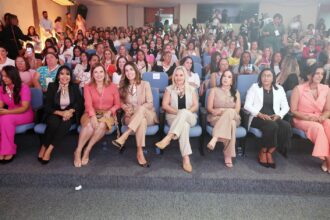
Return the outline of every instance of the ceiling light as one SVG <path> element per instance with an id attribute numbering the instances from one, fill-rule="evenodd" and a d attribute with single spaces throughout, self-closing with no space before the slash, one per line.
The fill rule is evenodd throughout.
<path id="1" fill-rule="evenodd" d="M 73 6 L 75 4 L 75 0 L 52 0 L 56 3 L 64 6 Z"/>

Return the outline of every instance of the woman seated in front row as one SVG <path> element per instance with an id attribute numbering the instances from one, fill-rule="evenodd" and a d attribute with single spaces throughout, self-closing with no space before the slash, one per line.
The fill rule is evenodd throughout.
<path id="1" fill-rule="evenodd" d="M 58 70 L 57 74 L 55 78 L 55 82 L 49 83 L 46 95 L 46 100 L 44 108 L 46 115 L 47 113 L 46 121 L 47 127 L 44 136 L 42 140 L 43 143 L 39 152 L 38 159 L 42 164 L 47 164 L 51 158 L 51 154 L 54 148 L 58 148 L 61 144 L 64 137 L 69 131 L 72 124 L 79 124 L 79 121 L 83 107 L 83 99 L 78 85 L 73 83 L 73 76 L 72 72 L 70 68 L 66 66 L 61 66 Z"/>
<path id="2" fill-rule="evenodd" d="M 247 94 L 244 107 L 250 114 L 248 127 L 252 127 L 260 129 L 262 133 L 261 141 L 262 145 L 259 155 L 259 162 L 262 166 L 266 167 L 277 168 L 272 156 L 278 146 L 280 151 L 284 151 L 291 147 L 291 141 L 292 133 L 290 123 L 282 119 L 289 112 L 289 107 L 284 89 L 279 85 L 274 84 L 276 81 L 275 74 L 271 69 L 267 68 L 260 73 L 258 78 L 258 82 L 252 85 L 248 91 Z"/>
<path id="3" fill-rule="evenodd" d="M 314 144 L 314 148 L 312 154 L 312 156 L 320 158 L 323 162 L 321 168 L 324 171 L 330 173 L 330 119 L 329 121 L 330 113 L 330 91 L 328 86 L 321 84 L 322 81 L 325 76 L 324 68 L 314 65 L 309 67 L 307 73 L 307 77 L 305 77 L 306 83 L 296 86 L 292 93 L 291 100 L 291 111 L 294 117 L 293 121 L 294 127 L 298 128 L 304 131 L 309 140 L 311 140 Z"/>
<path id="4" fill-rule="evenodd" d="M 85 112 L 81 119 L 81 125 L 82 127 L 79 136 L 78 144 L 74 156 L 74 167 L 80 167 L 88 164 L 90 152 L 95 144 L 103 137 L 108 130 L 111 130 L 114 124 L 116 111 L 120 108 L 120 102 L 119 93 L 116 85 L 110 82 L 108 75 L 102 64 L 97 64 L 92 68 L 91 75 L 91 82 L 87 85 L 84 86 Z M 83 148 L 88 141 L 88 143 L 81 158 Z"/>
<path id="5" fill-rule="evenodd" d="M 209 150 L 213 150 L 218 140 L 224 143 L 224 157 L 225 165 L 230 168 L 233 167 L 232 158 L 236 156 L 235 150 L 236 132 L 236 128 L 240 123 L 240 118 L 239 113 L 241 104 L 239 92 L 236 90 L 235 79 L 233 74 L 229 69 L 222 74 L 219 87 L 211 88 L 208 98 L 207 107 L 209 114 L 207 118 L 209 123 L 214 127 L 212 133 L 212 138 L 207 146 Z"/>
<path id="6" fill-rule="evenodd" d="M 144 156 L 143 149 L 145 146 L 145 135 L 147 130 L 147 126 L 153 124 L 158 123 L 158 119 L 153 106 L 153 98 L 151 88 L 148 82 L 141 80 L 141 75 L 134 63 L 130 62 L 125 64 L 124 69 L 124 73 L 120 82 L 119 90 L 122 103 L 122 109 L 124 110 L 125 114 L 123 122 L 128 126 L 128 129 L 117 139 L 111 142 L 120 149 L 123 147 L 126 140 L 131 133 L 135 133 L 136 142 L 137 148 L 137 160 L 139 165 L 143 167 L 150 167 Z"/>
<path id="7" fill-rule="evenodd" d="M 196 125 L 197 121 L 198 100 L 195 88 L 188 84 L 187 75 L 185 67 L 179 65 L 174 71 L 172 79 L 173 84 L 167 87 L 164 94 L 162 103 L 162 107 L 166 113 L 166 122 L 170 125 L 170 129 L 168 133 L 161 141 L 156 143 L 156 146 L 161 149 L 163 149 L 168 145 L 172 139 L 179 139 L 180 150 L 183 158 L 183 169 L 187 172 L 192 172 L 192 168 L 189 156 L 192 152 L 189 137 L 189 132 L 190 128 Z"/>
<path id="8" fill-rule="evenodd" d="M 4 66 L 1 72 L 0 100 L 0 162 L 7 163 L 12 161 L 16 152 L 16 145 L 14 142 L 15 132 L 16 126 L 33 122 L 33 113 L 32 109 L 30 105 L 31 99 L 31 93 L 29 87 L 21 82 L 20 76 L 18 71 L 15 67 L 11 66 Z"/>

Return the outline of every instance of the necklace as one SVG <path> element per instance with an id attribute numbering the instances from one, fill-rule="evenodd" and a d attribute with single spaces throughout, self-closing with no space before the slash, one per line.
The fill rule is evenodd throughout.
<path id="1" fill-rule="evenodd" d="M 128 86 L 128 92 L 131 96 L 135 96 L 137 91 L 137 88 L 135 83 L 131 84 Z"/>
<path id="2" fill-rule="evenodd" d="M 179 86 L 181 87 L 177 86 L 176 86 L 175 90 L 180 98 L 181 98 L 185 95 L 185 91 L 184 86 Z"/>

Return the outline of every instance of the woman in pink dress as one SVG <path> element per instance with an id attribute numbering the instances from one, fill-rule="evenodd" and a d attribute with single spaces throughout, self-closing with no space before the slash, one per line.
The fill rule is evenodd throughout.
<path id="1" fill-rule="evenodd" d="M 296 86 L 292 93 L 291 100 L 291 111 L 294 116 L 293 122 L 295 127 L 304 131 L 309 140 L 311 140 L 314 144 L 314 148 L 312 154 L 312 156 L 320 158 L 323 162 L 321 167 L 323 171 L 330 173 L 330 122 L 329 118 L 330 114 L 330 91 L 328 86 L 320 83 L 324 77 L 324 68 L 314 65 L 308 70 L 307 81 L 303 84 Z"/>
<path id="2" fill-rule="evenodd" d="M 16 126 L 33 122 L 33 113 L 32 109 L 30 105 L 31 97 L 31 93 L 29 87 L 21 82 L 20 76 L 18 71 L 15 67 L 11 66 L 4 66 L 1 72 L 1 82 L 2 86 L 0 88 L 0 161 L 3 163 L 7 163 L 12 161 L 16 152 L 16 145 L 14 142 L 15 132 Z M 9 108 L 5 108 L 6 105 Z"/>

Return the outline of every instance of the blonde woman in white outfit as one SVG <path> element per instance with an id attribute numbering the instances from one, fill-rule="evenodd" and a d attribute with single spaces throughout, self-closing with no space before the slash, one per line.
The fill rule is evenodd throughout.
<path id="1" fill-rule="evenodd" d="M 166 122 L 170 125 L 170 129 L 168 133 L 161 141 L 156 143 L 156 146 L 161 149 L 164 149 L 169 144 L 172 139 L 179 139 L 180 150 L 183 158 L 183 169 L 187 172 L 192 172 L 192 168 L 189 156 L 192 152 L 190 143 L 189 138 L 189 133 L 190 127 L 194 127 L 197 122 L 198 99 L 194 88 L 188 84 L 186 69 L 182 66 L 178 66 L 174 71 L 172 78 L 172 85 L 167 87 L 164 94 L 162 103 L 162 107 L 166 113 Z"/>

